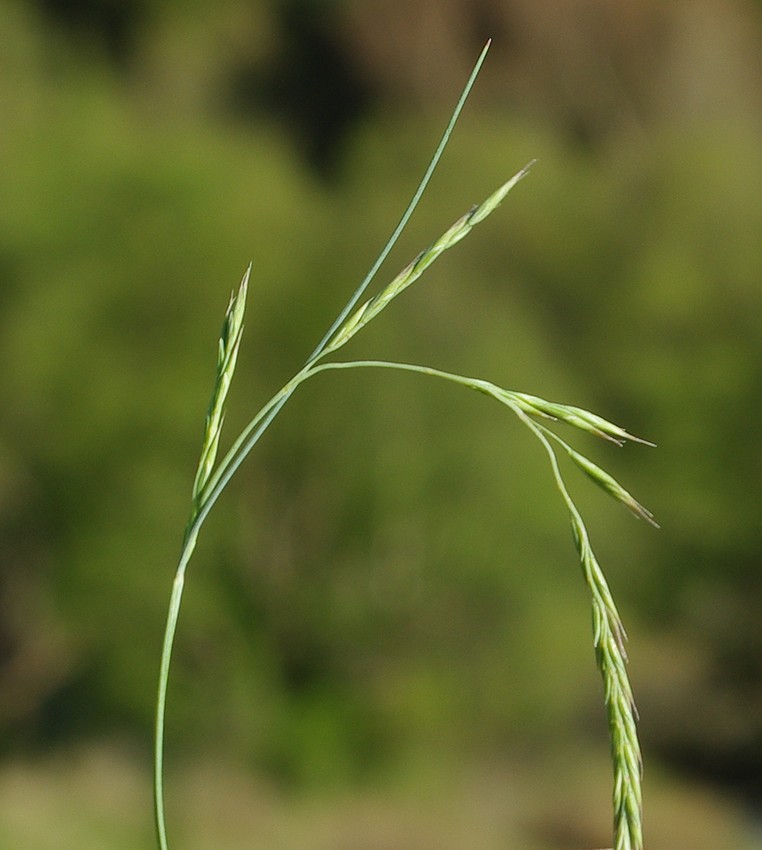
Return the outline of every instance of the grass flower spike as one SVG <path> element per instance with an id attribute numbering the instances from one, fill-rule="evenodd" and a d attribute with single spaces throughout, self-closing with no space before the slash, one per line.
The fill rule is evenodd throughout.
<path id="1" fill-rule="evenodd" d="M 165 718 L 169 670 L 184 587 L 186 567 L 195 549 L 200 519 L 205 505 L 205 495 L 217 454 L 224 418 L 226 401 L 235 369 L 242 333 L 248 282 L 251 270 L 251 264 L 244 275 L 237 291 L 231 295 L 220 336 L 214 385 L 205 421 L 202 448 L 192 490 L 192 505 L 189 520 L 184 533 L 182 550 L 171 592 L 162 650 L 156 708 L 154 757 L 154 798 L 155 818 L 158 846 L 163 850 L 168 849 L 164 809 L 163 766 Z"/>
<path id="2" fill-rule="evenodd" d="M 248 282 L 251 271 L 251 264 L 246 271 L 237 292 L 232 293 L 225 317 L 218 345 L 218 357 L 214 386 L 205 422 L 204 437 L 200 459 L 193 485 L 192 496 L 194 504 L 199 504 L 215 463 L 224 417 L 226 399 L 232 380 L 243 330 L 243 322 Z"/>
<path id="3" fill-rule="evenodd" d="M 612 497 L 623 504 L 636 516 L 645 520 L 655 527 L 659 527 L 651 512 L 642 505 L 609 474 L 600 467 L 562 441 L 561 443 L 569 456 L 585 474 Z"/>
<path id="4" fill-rule="evenodd" d="M 444 252 L 452 247 L 469 234 L 473 227 L 484 219 L 497 208 L 511 189 L 528 174 L 535 161 L 532 160 L 483 202 L 461 217 L 428 248 L 423 251 L 377 295 L 366 302 L 342 325 L 328 343 L 323 353 L 327 354 L 332 353 L 349 341 L 358 331 L 378 315 L 387 305 L 420 277 Z"/>
<path id="5" fill-rule="evenodd" d="M 651 442 L 630 434 L 622 428 L 589 411 L 573 406 L 550 402 L 538 397 L 523 393 L 515 392 L 511 394 L 514 400 L 528 413 L 554 420 L 559 420 L 595 435 L 621 445 L 627 442 L 635 442 L 650 446 L 655 446 Z"/>
<path id="6" fill-rule="evenodd" d="M 320 373 L 350 369 L 389 369 L 439 379 L 485 394 L 501 403 L 526 426 L 547 453 L 554 481 L 570 517 L 574 540 L 591 602 L 595 658 L 602 679 L 613 767 L 613 816 L 614 850 L 643 850 L 640 749 L 637 734 L 635 705 L 627 672 L 626 635 L 613 597 L 590 543 L 588 532 L 563 478 L 557 456 L 559 448 L 604 491 L 636 515 L 655 525 L 652 515 L 610 475 L 560 438 L 549 426 L 557 422 L 620 445 L 630 441 L 652 445 L 607 420 L 582 408 L 551 402 L 530 394 L 502 388 L 490 382 L 417 364 L 370 360 L 335 361 L 328 359 L 380 313 L 435 262 L 497 208 L 509 192 L 528 174 L 532 161 L 456 222 L 376 295 L 356 306 L 417 204 L 434 170 L 487 52 L 487 44 L 474 68 L 431 162 L 405 213 L 372 267 L 300 369 L 251 419 L 220 462 L 217 458 L 226 402 L 237 361 L 251 265 L 228 306 L 219 342 L 214 386 L 204 425 L 204 439 L 192 490 L 192 504 L 171 592 L 161 656 L 155 720 L 154 777 L 155 826 L 159 850 L 169 850 L 164 809 L 163 754 L 168 678 L 187 569 L 203 522 L 241 464 L 292 395 L 305 382 Z"/>

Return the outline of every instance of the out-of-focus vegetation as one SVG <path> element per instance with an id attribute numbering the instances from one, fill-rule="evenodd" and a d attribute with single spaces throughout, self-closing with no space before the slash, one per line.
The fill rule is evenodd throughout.
<path id="1" fill-rule="evenodd" d="M 759 811 L 762 782 L 762 451 L 755 437 L 762 415 L 762 10 L 753 2 L 415 2 L 26 2 L 0 1 L 0 363 L 0 719 L 4 810 L 44 809 L 77 835 L 75 788 L 95 807 L 92 773 L 71 767 L 71 787 L 61 786 L 59 755 L 118 741 L 140 761 L 148 752 L 164 610 L 187 510 L 223 307 L 250 259 L 253 266 L 246 331 L 225 434 L 230 437 L 305 357 L 375 256 L 417 182 L 461 84 L 487 35 L 496 39 L 485 70 L 430 190 L 387 270 L 387 278 L 448 224 L 534 155 L 540 163 L 502 209 L 352 345 L 359 355 L 417 360 L 594 409 L 660 445 L 657 451 L 593 449 L 663 524 L 656 534 L 592 491 L 576 488 L 629 629 L 649 786 L 657 802 L 645 832 L 673 848 L 739 846 L 724 800 Z M 604 720 L 590 645 L 588 608 L 567 526 L 538 448 L 490 402 L 400 375 L 325 375 L 294 397 L 213 514 L 192 566 L 171 683 L 167 756 L 180 763 L 211 753 L 279 790 L 330 793 L 361 838 L 351 839 L 253 789 L 268 829 L 301 846 L 438 846 L 446 839 L 421 831 L 413 814 L 405 838 L 383 826 L 393 815 L 369 801 L 361 814 L 346 801 L 368 785 L 431 796 L 434 822 L 454 807 L 478 823 L 479 798 L 491 812 L 483 846 L 602 846 L 609 825 Z M 112 828 L 92 823 L 69 842 L 30 836 L 22 817 L 2 846 L 120 846 Z M 192 772 L 169 812 L 193 834 Z M 137 800 L 132 762 L 116 759 L 107 774 Z M 677 779 L 717 792 L 712 804 L 677 798 Z M 247 799 L 236 773 L 218 782 L 237 801 Z"/>

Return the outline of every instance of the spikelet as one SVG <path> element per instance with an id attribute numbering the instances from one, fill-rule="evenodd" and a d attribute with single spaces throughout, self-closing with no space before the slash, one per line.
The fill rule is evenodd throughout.
<path id="1" fill-rule="evenodd" d="M 201 503 L 205 487 L 211 475 L 217 455 L 219 441 L 224 420 L 226 398 L 232 381 L 243 330 L 243 321 L 249 276 L 251 271 L 250 264 L 244 275 L 238 290 L 232 294 L 226 312 L 218 344 L 218 352 L 215 379 L 211 398 L 205 420 L 202 449 L 192 491 L 193 504 L 196 510 Z"/>
<path id="2" fill-rule="evenodd" d="M 414 282 L 447 250 L 463 239 L 475 225 L 482 221 L 497 208 L 508 193 L 518 182 L 526 176 L 534 163 L 532 160 L 484 201 L 459 218 L 448 230 L 404 268 L 382 291 L 359 307 L 338 329 L 324 350 L 325 354 L 333 352 L 342 346 L 382 311 L 389 303 Z"/>

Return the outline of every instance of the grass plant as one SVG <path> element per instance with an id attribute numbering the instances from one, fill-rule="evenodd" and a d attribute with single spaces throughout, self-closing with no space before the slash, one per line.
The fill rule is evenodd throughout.
<path id="1" fill-rule="evenodd" d="M 639 518 L 655 525 L 652 515 L 614 478 L 559 436 L 549 425 L 564 424 L 619 445 L 629 441 L 649 444 L 600 416 L 583 409 L 496 386 L 488 381 L 416 364 L 374 360 L 328 360 L 378 315 L 447 251 L 492 213 L 532 166 L 530 162 L 481 203 L 462 216 L 376 295 L 357 305 L 415 209 L 440 158 L 487 53 L 489 42 L 481 53 L 418 189 L 381 254 L 302 367 L 252 418 L 220 462 L 216 463 L 226 404 L 240 345 L 251 266 L 246 270 L 238 290 L 231 296 L 219 341 L 216 376 L 205 423 L 203 445 L 191 495 L 191 508 L 171 593 L 161 659 L 156 712 L 154 774 L 155 823 L 159 850 L 169 850 L 164 807 L 163 760 L 165 720 L 168 680 L 187 567 L 207 515 L 245 458 L 297 388 L 318 373 L 351 369 L 390 369 L 442 380 L 486 394 L 504 406 L 523 423 L 546 451 L 554 481 L 567 509 L 584 579 L 591 597 L 595 654 L 603 685 L 613 764 L 613 810 L 614 850 L 642 850 L 641 756 L 636 727 L 636 711 L 627 671 L 626 634 L 609 586 L 593 551 L 585 524 L 566 486 L 557 455 L 564 454 L 595 483 Z"/>

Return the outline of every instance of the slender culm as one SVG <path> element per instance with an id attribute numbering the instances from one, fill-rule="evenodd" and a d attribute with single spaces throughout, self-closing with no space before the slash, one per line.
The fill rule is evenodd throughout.
<path id="1" fill-rule="evenodd" d="M 489 44 L 483 50 L 454 111 L 428 169 L 400 221 L 369 272 L 346 303 L 303 365 L 251 419 L 219 462 L 218 456 L 226 405 L 238 359 L 251 266 L 246 271 L 227 308 L 219 340 L 212 394 L 204 422 L 202 446 L 191 494 L 191 505 L 171 592 L 161 654 L 155 718 L 154 777 L 155 826 L 159 850 L 169 850 L 164 803 L 164 740 L 169 674 L 187 572 L 204 521 L 237 470 L 298 388 L 318 375 L 354 369 L 386 369 L 441 380 L 485 395 L 502 405 L 526 427 L 547 455 L 553 480 L 570 518 L 574 543 L 591 604 L 595 658 L 602 681 L 613 771 L 613 850 L 643 850 L 641 777 L 642 767 L 635 704 L 627 670 L 626 633 L 606 578 L 594 553 L 584 521 L 567 488 L 558 459 L 565 456 L 599 488 L 638 517 L 655 526 L 653 515 L 610 475 L 554 431 L 558 425 L 619 445 L 629 442 L 653 445 L 598 415 L 580 408 L 499 386 L 488 381 L 418 364 L 377 360 L 336 361 L 330 358 L 430 269 L 435 262 L 498 208 L 511 190 L 529 173 L 533 161 L 520 169 L 484 201 L 473 207 L 413 259 L 392 281 L 358 307 L 358 303 L 416 207 L 435 168 L 486 55 Z"/>

